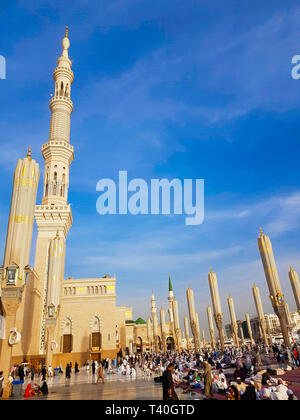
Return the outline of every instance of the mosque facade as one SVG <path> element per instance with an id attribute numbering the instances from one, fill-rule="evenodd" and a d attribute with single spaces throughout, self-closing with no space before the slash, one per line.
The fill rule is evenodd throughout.
<path id="1" fill-rule="evenodd" d="M 44 363 L 54 366 L 64 365 L 69 362 L 83 364 L 88 360 L 93 360 L 149 350 L 155 345 L 157 349 L 163 348 L 163 336 L 167 348 L 174 348 L 180 332 L 173 329 L 173 314 L 170 323 L 163 322 L 163 331 L 155 316 L 156 307 L 151 309 L 155 319 L 150 320 L 150 333 L 146 321 L 139 319 L 133 322 L 132 307 L 116 306 L 116 278 L 107 274 L 102 277 L 87 279 L 64 278 L 67 235 L 73 224 L 72 213 L 68 198 L 70 165 L 74 159 L 74 148 L 70 143 L 70 128 L 73 105 L 71 98 L 71 89 L 74 78 L 69 52 L 70 43 L 67 30 L 62 42 L 63 50 L 53 74 L 54 84 L 54 94 L 50 101 L 51 118 L 49 138 L 48 142 L 42 145 L 42 153 L 44 160 L 43 201 L 37 205 L 37 193 L 39 182 L 39 166 L 32 157 L 30 147 L 25 158 L 19 160 L 14 176 L 12 197 L 3 264 L 0 268 L 0 352 L 3 363 L 19 364 L 23 362 L 38 366 Z M 34 219 L 38 229 L 34 267 L 29 266 Z"/>

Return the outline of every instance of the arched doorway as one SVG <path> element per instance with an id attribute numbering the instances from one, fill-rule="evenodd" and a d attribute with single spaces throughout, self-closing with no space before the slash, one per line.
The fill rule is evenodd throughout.
<path id="1" fill-rule="evenodd" d="M 94 315 L 90 320 L 90 354 L 92 359 L 95 360 L 100 361 L 101 359 L 102 337 L 101 329 L 102 323 L 102 321 L 99 315 Z"/>
<path id="2" fill-rule="evenodd" d="M 173 337 L 168 337 L 166 342 L 167 344 L 167 350 L 170 351 L 175 350 L 175 342 Z"/>
<path id="3" fill-rule="evenodd" d="M 137 353 L 142 353 L 142 346 L 143 344 L 142 339 L 141 337 L 137 337 L 136 349 Z"/>
<path id="4" fill-rule="evenodd" d="M 62 344 L 62 352 L 65 353 L 71 353 L 73 349 L 73 320 L 69 317 L 65 317 L 62 324 L 63 335 Z"/>

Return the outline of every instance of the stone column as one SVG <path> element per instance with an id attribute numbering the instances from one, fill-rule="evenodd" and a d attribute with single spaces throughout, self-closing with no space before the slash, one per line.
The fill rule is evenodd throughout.
<path id="1" fill-rule="evenodd" d="M 175 300 L 174 298 L 173 303 L 174 322 L 174 323 L 176 339 L 177 349 L 178 352 L 180 352 L 182 348 L 181 335 L 180 323 L 179 318 L 178 303 L 176 299 Z"/>
<path id="2" fill-rule="evenodd" d="M 152 327 L 150 318 L 148 318 L 146 323 L 147 327 L 147 336 L 149 344 L 149 350 L 152 354 L 153 349 L 152 348 Z"/>
<path id="3" fill-rule="evenodd" d="M 227 298 L 229 310 L 230 313 L 231 323 L 233 334 L 233 339 L 236 347 L 239 348 L 239 347 L 238 328 L 236 316 L 233 299 L 232 298 L 231 296 L 228 296 L 228 300 Z"/>
<path id="4" fill-rule="evenodd" d="M 300 287 L 299 280 L 297 272 L 290 267 L 289 276 L 290 281 L 292 288 L 296 304 L 298 312 L 300 313 Z"/>
<path id="5" fill-rule="evenodd" d="M 208 304 L 207 309 L 207 313 L 209 329 L 211 340 L 211 345 L 212 349 L 215 349 L 216 347 L 214 331 L 213 320 L 212 315 L 212 311 L 210 306 Z"/>
<path id="6" fill-rule="evenodd" d="M 241 345 L 245 345 L 245 342 L 243 329 L 242 324 L 243 326 L 243 321 L 239 321 L 237 322 L 238 324 L 238 328 L 241 341 Z"/>
<path id="7" fill-rule="evenodd" d="M 198 312 L 196 312 L 196 324 L 197 332 L 199 339 L 199 344 L 201 350 L 201 335 L 200 328 L 199 319 Z"/>
<path id="8" fill-rule="evenodd" d="M 247 324 L 248 331 L 251 343 L 251 345 L 254 345 L 255 343 L 253 337 L 253 335 L 251 325 L 249 313 L 246 313 L 245 316 Z"/>
<path id="9" fill-rule="evenodd" d="M 219 338 L 222 352 L 226 351 L 225 350 L 224 336 L 223 327 L 223 315 L 222 313 L 218 287 L 217 278 L 216 274 L 211 269 L 209 274 L 208 275 L 209 284 L 214 313 L 214 317 L 215 321 L 219 334 Z"/>
<path id="10" fill-rule="evenodd" d="M 186 293 L 188 305 L 190 322 L 192 333 L 194 341 L 194 347 L 196 352 L 199 352 L 200 348 L 200 339 L 196 321 L 196 315 L 194 299 L 194 294 L 192 289 L 188 288 Z"/>
<path id="11" fill-rule="evenodd" d="M 5 321 L 5 337 L 2 341 L 1 352 L 0 351 L 1 370 L 3 371 L 4 383 L 3 394 L 2 398 L 6 399 L 10 397 L 11 389 L 9 384 L 9 380 L 13 347 L 20 339 L 20 334 L 16 330 L 16 318 L 18 309 L 21 303 L 22 298 L 23 288 L 21 287 L 2 287 L 2 293 L 1 300 L 4 313 Z"/>
<path id="12" fill-rule="evenodd" d="M 46 334 L 47 332 L 46 339 L 46 366 L 52 366 L 53 368 L 53 353 L 55 349 L 56 351 L 57 345 L 57 344 L 55 340 L 56 324 L 57 320 L 55 319 L 47 318 L 46 321 Z"/>
<path id="13" fill-rule="evenodd" d="M 206 347 L 206 341 L 205 332 L 206 331 L 202 330 L 203 345 L 203 347 Z"/>
<path id="14" fill-rule="evenodd" d="M 188 320 L 187 316 L 184 317 L 185 334 L 187 345 L 187 349 L 190 350 L 190 337 L 189 333 Z"/>
<path id="15" fill-rule="evenodd" d="M 268 341 L 266 332 L 266 328 L 265 317 L 262 305 L 259 288 L 254 284 L 252 288 L 253 295 L 257 312 L 257 314 L 262 335 L 263 340 L 265 345 L 268 346 Z"/>
<path id="16" fill-rule="evenodd" d="M 288 307 L 281 289 L 281 287 L 274 256 L 271 243 L 269 237 L 263 234 L 262 229 L 258 238 L 258 246 L 260 253 L 267 283 L 269 288 L 270 298 L 275 314 L 278 316 L 285 345 L 289 348 L 291 344 L 289 334 L 290 322 L 288 314 Z"/>

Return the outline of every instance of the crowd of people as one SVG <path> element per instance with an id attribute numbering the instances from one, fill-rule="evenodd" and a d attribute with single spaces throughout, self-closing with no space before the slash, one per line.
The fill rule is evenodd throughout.
<path id="1" fill-rule="evenodd" d="M 275 345 L 268 347 L 262 346 L 244 346 L 239 349 L 233 347 L 222 352 L 203 350 L 197 354 L 185 351 L 179 354 L 174 352 L 167 353 L 165 357 L 155 356 L 151 362 L 153 371 L 159 370 L 161 376 L 156 381 L 162 380 L 164 388 L 164 399 L 177 399 L 176 387 L 184 393 L 196 394 L 201 393 L 205 399 L 223 398 L 229 400 L 296 400 L 294 393 L 290 387 L 292 382 L 282 380 L 279 376 L 285 373 L 284 368 L 288 370 L 299 368 L 299 348 L 296 344 L 292 350 Z M 173 390 L 170 398 L 168 397 L 170 389 Z"/>
<path id="2" fill-rule="evenodd" d="M 67 382 L 71 377 L 73 371 L 76 376 L 81 370 L 93 376 L 96 384 L 100 382 L 105 383 L 105 378 L 115 374 L 115 378 L 137 379 L 135 378 L 153 379 L 163 386 L 163 399 L 178 399 L 178 393 L 187 394 L 195 398 L 199 395 L 207 399 L 246 400 L 293 400 L 297 399 L 291 388 L 291 383 L 279 377 L 287 370 L 300 368 L 300 359 L 299 346 L 295 345 L 291 350 L 275 344 L 269 347 L 263 345 L 245 346 L 239 348 L 231 347 L 222 352 L 205 348 L 198 352 L 184 350 L 179 353 L 173 350 L 165 353 L 153 353 L 147 352 L 124 356 L 120 355 L 116 359 L 90 360 L 80 367 L 76 361 L 73 368 L 72 361 L 63 369 L 61 365 L 53 370 L 51 366 L 42 365 L 38 370 L 26 363 L 19 366 L 12 366 L 10 374 L 10 382 L 17 380 L 24 381 L 25 377 L 30 377 L 23 397 L 27 398 L 38 395 L 48 395 L 47 379 L 64 373 Z M 3 375 L 0 371 L 0 394 Z M 35 383 L 38 377 L 40 385 Z"/>

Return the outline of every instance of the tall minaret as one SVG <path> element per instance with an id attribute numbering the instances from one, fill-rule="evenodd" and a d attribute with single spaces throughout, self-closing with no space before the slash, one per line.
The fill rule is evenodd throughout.
<path id="1" fill-rule="evenodd" d="M 156 307 L 156 302 L 155 298 L 154 293 L 152 293 L 151 300 L 151 312 L 152 316 L 153 334 L 154 344 L 155 348 L 155 352 L 157 353 L 159 352 L 158 333 L 158 321 Z"/>
<path id="2" fill-rule="evenodd" d="M 271 242 L 268 236 L 263 234 L 262 230 L 260 230 L 260 235 L 257 240 L 262 262 L 264 269 L 265 275 L 269 290 L 270 296 L 269 296 L 275 313 L 279 319 L 285 345 L 288 347 L 290 346 L 290 339 L 288 330 L 290 326 L 289 311 L 288 306 L 283 295 L 277 270 Z"/>
<path id="3" fill-rule="evenodd" d="M 174 296 L 171 279 L 169 273 L 169 286 L 168 297 L 169 307 L 168 309 L 169 315 L 170 329 L 173 335 L 174 341 L 176 344 L 176 337 L 175 326 L 174 313 L 173 302 L 175 298 Z"/>
<path id="4" fill-rule="evenodd" d="M 167 336 L 167 332 L 165 316 L 165 312 L 163 308 L 161 308 L 160 311 L 160 316 L 161 330 L 162 338 L 161 336 L 162 346 L 163 352 L 166 353 L 167 349 L 167 342 L 166 344 Z"/>
<path id="5" fill-rule="evenodd" d="M 67 235 L 72 224 L 72 217 L 71 208 L 68 203 L 69 171 L 70 165 L 74 158 L 74 150 L 70 143 L 70 119 L 73 109 L 73 104 L 71 100 L 71 88 L 74 78 L 68 53 L 70 43 L 68 37 L 68 27 L 62 43 L 63 50 L 61 56 L 57 61 L 57 66 L 53 73 L 54 85 L 54 95 L 50 101 L 51 119 L 49 141 L 42 146 L 42 154 L 45 160 L 44 184 L 42 205 L 36 206 L 35 216 L 38 228 L 38 233 L 35 262 L 35 268 L 40 280 L 40 292 L 43 296 L 40 325 L 41 333 L 39 353 L 44 353 L 44 341 L 51 342 L 55 341 L 54 332 L 60 303 L 62 283 L 64 279 L 65 251 L 65 244 Z M 51 333 L 46 337 L 46 318 L 51 318 Z"/>
<path id="6" fill-rule="evenodd" d="M 290 266 L 289 277 L 295 299 L 298 312 L 300 313 L 300 287 L 298 275 L 296 271 L 291 267 Z"/>

